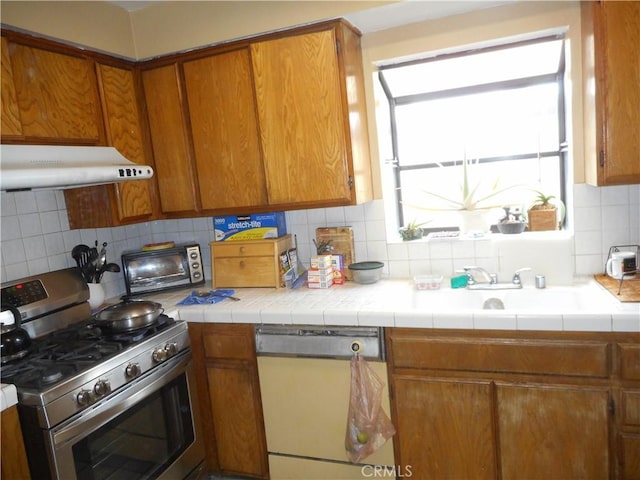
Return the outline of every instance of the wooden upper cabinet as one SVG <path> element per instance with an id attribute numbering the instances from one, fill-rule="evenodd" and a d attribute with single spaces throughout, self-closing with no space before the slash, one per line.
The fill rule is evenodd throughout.
<path id="1" fill-rule="evenodd" d="M 598 2 L 582 2 L 583 56 L 585 103 L 585 136 L 586 180 L 596 185 L 615 185 L 640 183 L 640 1 L 615 1 L 605 0 Z"/>
<path id="2" fill-rule="evenodd" d="M 251 68 L 248 47 L 186 62 L 183 65 L 200 196 L 203 210 L 240 207 L 263 206 L 267 204 L 266 186 L 259 139 L 251 77 Z"/>
<path id="3" fill-rule="evenodd" d="M 142 126 L 142 117 L 135 85 L 135 78 L 133 70 L 104 65 L 98 65 L 98 71 L 105 112 L 105 124 L 108 144 L 114 147 L 127 159 L 137 164 L 146 165 L 152 164 L 147 151 Z M 152 215 L 151 189 L 153 185 L 152 180 L 139 180 L 116 184 L 114 188 L 117 196 L 118 219 L 121 221 L 138 218 L 143 219 Z"/>
<path id="4" fill-rule="evenodd" d="M 362 69 L 358 35 L 342 22 L 333 22 L 322 30 L 298 33 L 250 44 L 261 141 L 263 152 L 269 204 L 285 207 L 309 208 L 315 206 L 347 205 L 369 200 L 371 196 L 371 183 L 367 131 L 361 127 L 366 123 L 362 81 Z M 348 90 L 360 90 L 360 98 Z M 346 76 L 347 67 L 352 69 L 352 75 Z"/>
<path id="5" fill-rule="evenodd" d="M 1 84 L 1 97 L 2 101 L 1 120 L 2 137 L 17 136 L 22 136 L 22 127 L 18 107 L 11 63 L 9 56 L 9 42 L 5 37 L 1 37 L 1 65 L 2 69 L 0 78 Z"/>
<path id="6" fill-rule="evenodd" d="M 140 180 L 115 184 L 64 190 L 70 228 L 94 228 L 114 226 L 133 222 L 150 220 L 154 213 L 152 201 L 153 180 Z M 107 144 L 114 147 L 126 158 L 137 164 L 152 165 L 143 130 L 143 119 L 133 69 L 97 64 L 97 70 L 106 130 Z"/>
<path id="7" fill-rule="evenodd" d="M 56 52 L 17 43 L 3 37 L 2 60 L 3 139 L 7 135 L 19 135 L 26 141 L 45 141 L 49 140 L 74 145 L 94 145 L 103 144 L 103 129 L 93 60 L 82 56 Z M 14 127 L 5 132 L 4 116 L 7 111 L 5 104 L 5 85 L 15 89 L 15 100 L 20 121 L 21 132 Z M 13 76 L 4 79 L 6 73 Z M 14 94 L 9 91 L 7 95 Z"/>
<path id="8" fill-rule="evenodd" d="M 142 71 L 144 93 L 147 109 L 159 195 L 162 212 L 166 214 L 192 214 L 198 210 L 198 201 L 195 186 L 197 181 L 191 160 L 190 143 L 187 128 L 187 119 L 185 115 L 178 64 L 171 64 Z"/>

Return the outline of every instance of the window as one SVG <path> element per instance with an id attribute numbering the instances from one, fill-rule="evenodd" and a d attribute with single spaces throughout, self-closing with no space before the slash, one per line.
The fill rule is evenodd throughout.
<path id="1" fill-rule="evenodd" d="M 388 170 L 382 175 L 389 184 L 384 191 L 392 193 L 397 216 L 397 227 L 413 222 L 427 222 L 425 229 L 441 230 L 457 225 L 458 221 L 453 212 L 458 207 L 444 198 L 462 199 L 463 163 L 468 163 L 469 190 L 476 189 L 477 198 L 490 196 L 477 207 L 496 207 L 494 224 L 504 214 L 500 206 L 515 206 L 525 210 L 535 197 L 534 189 L 543 191 L 565 201 L 566 146 L 564 108 L 564 38 L 557 35 L 512 44 L 432 57 L 415 61 L 379 66 L 378 78 L 389 105 L 387 121 L 391 160 L 387 160 Z"/>

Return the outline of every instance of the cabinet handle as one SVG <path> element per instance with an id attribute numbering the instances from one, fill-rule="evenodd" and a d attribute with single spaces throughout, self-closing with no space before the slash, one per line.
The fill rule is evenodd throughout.
<path id="1" fill-rule="evenodd" d="M 605 154 L 603 150 L 602 149 L 599 153 L 599 163 L 600 167 L 604 167 L 605 163 Z"/>
<path id="2" fill-rule="evenodd" d="M 244 261 L 240 261 L 239 264 L 239 266 L 242 270 L 245 266 L 245 262 Z"/>
<path id="3" fill-rule="evenodd" d="M 245 252 L 245 247 L 241 246 L 239 250 L 241 254 L 244 254 Z"/>

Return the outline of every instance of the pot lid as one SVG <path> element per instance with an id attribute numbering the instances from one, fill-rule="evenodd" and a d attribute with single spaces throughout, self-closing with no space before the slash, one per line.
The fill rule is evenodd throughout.
<path id="1" fill-rule="evenodd" d="M 384 263 L 377 261 L 363 261 L 365 262 L 360 262 L 349 264 L 348 268 L 352 270 L 372 270 L 382 268 L 384 265 Z"/>

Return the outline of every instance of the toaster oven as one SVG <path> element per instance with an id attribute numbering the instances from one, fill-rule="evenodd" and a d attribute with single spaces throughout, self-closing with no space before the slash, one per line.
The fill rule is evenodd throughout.
<path id="1" fill-rule="evenodd" d="M 127 297 L 162 291 L 201 285 L 205 283 L 205 279 L 200 246 L 196 244 L 179 244 L 166 248 L 147 250 L 140 250 L 124 252 L 121 256 Z"/>

